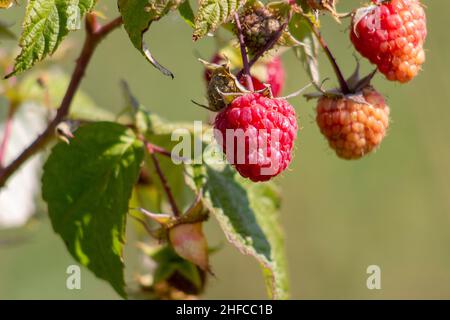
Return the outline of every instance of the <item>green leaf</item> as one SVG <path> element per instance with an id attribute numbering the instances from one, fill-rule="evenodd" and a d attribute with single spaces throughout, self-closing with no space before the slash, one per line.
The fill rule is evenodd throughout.
<path id="1" fill-rule="evenodd" d="M 80 17 L 82 17 L 87 13 L 91 11 L 95 6 L 98 0 L 78 0 L 78 6 L 80 10 Z M 75 0 L 74 2 L 76 2 Z"/>
<path id="2" fill-rule="evenodd" d="M 150 255 L 153 260 L 157 265 L 154 276 L 154 282 L 157 283 L 168 279 L 177 272 L 192 283 L 197 289 L 201 291 L 203 286 L 203 282 L 201 278 L 200 271 L 196 265 L 186 260 L 181 257 L 174 251 L 172 247 L 167 245 L 160 248 Z"/>
<path id="3" fill-rule="evenodd" d="M 54 229 L 62 238 L 73 257 L 80 263 L 86 266 L 97 276 L 109 282 L 119 295 L 125 297 L 122 252 L 125 235 L 126 216 L 133 186 L 137 180 L 144 154 L 143 146 L 130 129 L 114 123 L 100 122 L 84 126 L 75 132 L 75 137 L 70 144 L 60 143 L 54 148 L 44 167 L 43 184 L 43 197 L 48 205 L 49 215 Z"/>
<path id="4" fill-rule="evenodd" d="M 156 21 L 160 19 L 171 11 L 177 9 L 183 0 L 118 0 L 118 4 L 123 20 L 125 28 L 132 43 L 151 64 L 164 74 L 173 78 L 173 74 L 159 63 L 154 58 L 143 39 L 144 34 L 147 32 L 152 22 Z"/>
<path id="5" fill-rule="evenodd" d="M 304 12 L 310 12 L 311 10 L 311 8 L 309 4 L 308 5 L 308 0 L 296 0 L 296 3 L 301 7 Z"/>
<path id="6" fill-rule="evenodd" d="M 193 40 L 196 41 L 203 37 L 207 34 L 216 30 L 220 25 L 225 23 L 232 19 L 234 13 L 238 11 L 246 2 L 246 0 L 200 0 L 199 8 L 197 14 L 195 18 L 195 26 L 193 36 Z"/>
<path id="7" fill-rule="evenodd" d="M 195 18 L 193 10 L 189 2 L 189 0 L 185 0 L 178 8 L 180 15 L 183 19 L 190 27 L 194 28 L 195 26 L 194 20 Z"/>
<path id="8" fill-rule="evenodd" d="M 126 108 L 131 110 L 134 117 L 136 128 L 145 136 L 146 140 L 169 151 L 179 142 L 177 141 L 172 141 L 171 136 L 174 131 L 182 129 L 186 131 L 186 136 L 192 137 L 194 130 L 192 123 L 174 122 L 170 122 L 163 119 L 156 115 L 149 112 L 145 108 L 132 93 L 125 81 L 122 85 L 123 92 L 126 102 Z M 159 161 L 162 170 L 165 174 L 173 193 L 177 195 L 177 203 L 182 208 L 189 206 L 192 202 L 194 197 L 191 190 L 185 185 L 183 175 L 184 165 L 176 165 L 169 157 L 160 157 Z M 158 192 L 159 197 L 154 197 L 157 203 L 153 203 L 149 208 L 159 211 L 161 211 L 162 197 L 165 193 L 152 161 L 146 161 L 145 166 L 153 184 Z M 147 193 L 147 199 L 141 199 L 141 202 L 156 202 L 154 201 L 147 201 L 151 193 Z"/>
<path id="9" fill-rule="evenodd" d="M 22 50 L 16 59 L 13 72 L 7 75 L 7 78 L 18 74 L 29 69 L 36 63 L 54 53 L 66 35 L 71 31 L 79 29 L 81 24 L 81 20 L 86 12 L 90 10 L 94 7 L 96 0 L 29 0 L 26 9 L 25 17 L 23 25 L 23 31 L 19 43 Z"/>
<path id="10" fill-rule="evenodd" d="M 288 299 L 288 283 L 284 247 L 283 234 L 278 223 L 278 214 L 280 203 L 280 198 L 276 187 L 271 183 L 260 183 L 256 184 L 242 178 L 228 165 L 222 163 L 208 164 L 212 158 L 211 154 L 205 153 L 203 165 L 195 165 L 187 168 L 186 181 L 196 192 L 203 192 L 203 200 L 206 206 L 216 217 L 228 240 L 244 254 L 252 256 L 259 262 L 262 267 L 268 290 L 269 296 L 274 299 Z"/>
<path id="11" fill-rule="evenodd" d="M 301 46 L 297 46 L 293 48 L 297 56 L 301 61 L 311 80 L 316 86 L 320 86 L 320 75 L 318 63 L 318 55 L 319 45 L 317 39 L 314 34 L 309 24 L 303 16 L 299 14 L 294 14 L 290 22 L 289 26 L 289 30 L 292 36 L 302 44 Z M 315 19 L 312 15 L 310 19 Z"/>

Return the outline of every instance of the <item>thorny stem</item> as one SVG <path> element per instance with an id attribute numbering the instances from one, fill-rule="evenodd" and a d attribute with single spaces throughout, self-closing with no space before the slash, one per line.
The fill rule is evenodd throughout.
<path id="1" fill-rule="evenodd" d="M 171 153 L 170 151 L 164 148 L 154 144 L 148 142 L 146 143 L 150 144 L 154 152 L 156 153 L 172 159 L 175 159 L 182 162 L 186 162 L 188 159 Z"/>
<path id="2" fill-rule="evenodd" d="M 3 168 L 3 164 L 6 156 L 7 147 L 11 136 L 12 130 L 13 117 L 15 109 L 12 103 L 9 106 L 7 118 L 5 124 L 3 137 L 0 146 L 0 168 Z"/>
<path id="3" fill-rule="evenodd" d="M 311 19 L 305 15 L 304 16 L 307 21 L 325 53 L 333 68 L 336 75 L 337 76 L 340 87 L 343 94 L 349 94 L 350 90 L 346 81 L 337 63 L 335 58 L 332 53 L 317 27 Z"/>
<path id="4" fill-rule="evenodd" d="M 248 67 L 251 68 L 267 51 L 271 50 L 278 41 L 282 35 L 290 20 L 291 16 L 291 14 L 290 14 L 287 20 L 265 45 L 258 51 L 256 53 L 248 63 Z M 238 78 L 241 76 L 245 69 L 244 69 L 239 72 L 237 76 Z"/>
<path id="5" fill-rule="evenodd" d="M 147 145 L 151 147 L 154 152 L 165 156 L 170 157 L 172 156 L 171 152 L 159 146 L 152 144 L 148 142 Z"/>
<path id="6" fill-rule="evenodd" d="M 114 30 L 122 25 L 122 20 L 120 16 L 103 26 L 99 25 L 93 15 L 88 14 L 86 18 L 86 38 L 80 55 L 76 62 L 76 66 L 74 70 L 67 90 L 54 118 L 47 126 L 44 132 L 35 139 L 17 158 L 4 168 L 0 169 L 0 188 L 4 186 L 9 177 L 17 170 L 31 157 L 46 145 L 54 134 L 54 132 L 59 123 L 65 119 L 69 113 L 72 101 L 76 93 L 85 74 L 86 69 L 99 43 L 109 34 Z"/>
<path id="7" fill-rule="evenodd" d="M 243 64 L 243 72 L 241 75 L 245 77 L 247 85 L 247 89 L 251 90 L 249 91 L 254 91 L 254 88 L 252 79 L 250 73 L 250 67 L 247 54 L 245 42 L 242 30 L 242 28 L 237 11 L 234 15 L 234 17 L 235 21 L 238 32 L 238 39 L 239 41 L 242 58 Z M 238 75 L 238 79 L 240 78 Z"/>
<path id="8" fill-rule="evenodd" d="M 155 154 L 156 150 L 154 149 L 154 145 L 148 142 L 145 142 L 148 153 L 149 153 L 156 170 L 166 194 L 174 215 L 175 217 L 179 217 L 180 216 L 180 212 L 178 208 L 174 197 L 171 189 L 168 183 L 167 179 L 162 170 L 158 159 Z"/>
<path id="9" fill-rule="evenodd" d="M 151 146 L 151 147 L 155 154 L 156 153 L 172 159 L 175 159 L 179 161 L 184 162 L 188 160 L 188 159 L 171 153 L 170 151 L 162 147 L 146 141 L 146 144 Z"/>

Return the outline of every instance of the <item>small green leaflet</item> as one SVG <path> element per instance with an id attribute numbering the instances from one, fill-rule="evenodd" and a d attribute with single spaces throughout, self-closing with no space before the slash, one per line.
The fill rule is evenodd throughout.
<path id="1" fill-rule="evenodd" d="M 270 299 L 288 299 L 288 283 L 283 234 L 278 222 L 280 199 L 277 188 L 271 183 L 253 183 L 240 177 L 228 164 L 207 164 L 212 157 L 205 152 L 203 165 L 188 166 L 186 170 L 186 182 L 197 192 L 203 192 L 203 200 L 205 205 L 217 219 L 228 240 L 244 254 L 252 256 L 261 264 Z"/>
<path id="2" fill-rule="evenodd" d="M 200 273 L 199 269 L 192 263 L 182 258 L 175 252 L 171 246 L 167 245 L 162 247 L 151 254 L 151 257 L 157 265 L 154 275 L 154 283 L 158 283 L 167 279 L 177 272 L 192 283 L 200 292 L 203 286 L 203 282 Z"/>
<path id="3" fill-rule="evenodd" d="M 200 0 L 199 8 L 197 14 L 195 18 L 195 26 L 193 36 L 193 40 L 196 41 L 203 37 L 210 32 L 214 32 L 220 25 L 225 23 L 232 19 L 234 13 L 240 9 L 246 2 L 246 0 Z"/>
<path id="4" fill-rule="evenodd" d="M 118 0 L 118 6 L 124 22 L 124 26 L 132 43 L 151 64 L 165 75 L 169 76 L 173 78 L 173 74 L 159 63 L 155 59 L 143 39 L 144 34 L 147 32 L 152 22 L 160 19 L 171 11 L 177 9 L 183 0 Z"/>
<path id="5" fill-rule="evenodd" d="M 195 26 L 194 20 L 195 18 L 194 13 L 191 6 L 189 2 L 189 0 L 185 0 L 178 8 L 180 15 L 183 19 L 190 27 L 194 28 Z"/>
<path id="6" fill-rule="evenodd" d="M 78 1 L 78 5 L 80 12 L 80 19 L 85 16 L 84 15 L 92 10 L 95 6 L 98 0 L 69 0 L 72 1 L 75 5 Z"/>
<path id="7" fill-rule="evenodd" d="M 118 294 L 125 298 L 122 250 L 125 236 L 125 228 L 129 202 L 133 186 L 137 180 L 144 155 L 143 145 L 131 130 L 119 124 L 107 122 L 99 122 L 84 126 L 77 130 L 70 144 L 60 143 L 54 147 L 44 167 L 42 194 L 48 205 L 48 211 L 54 231 L 62 237 L 69 251 L 76 260 L 87 267 L 97 276 L 109 282 Z"/>
<path id="8" fill-rule="evenodd" d="M 31 68 L 36 63 L 54 53 L 66 35 L 71 31 L 79 29 L 81 25 L 81 20 L 85 14 L 95 6 L 96 0 L 29 0 L 26 9 L 25 17 L 23 25 L 23 31 L 19 43 L 21 51 L 15 62 L 14 71 L 6 76 L 6 78 L 16 75 Z"/>

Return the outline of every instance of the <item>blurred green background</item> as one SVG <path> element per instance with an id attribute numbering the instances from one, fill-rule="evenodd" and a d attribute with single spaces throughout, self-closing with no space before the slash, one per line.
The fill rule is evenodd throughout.
<path id="1" fill-rule="evenodd" d="M 281 220 L 286 233 L 292 298 L 308 299 L 450 298 L 450 105 L 450 37 L 446 27 L 450 1 L 423 1 L 427 7 L 428 20 L 427 61 L 420 76 L 408 85 L 389 83 L 378 75 L 373 83 L 387 98 L 392 111 L 392 121 L 388 136 L 378 152 L 358 162 L 348 162 L 338 159 L 328 148 L 314 122 L 314 102 L 306 102 L 301 96 L 293 99 L 302 126 L 291 170 L 278 179 L 284 190 Z M 153 26 L 147 38 L 154 55 L 176 75 L 174 80 L 164 77 L 149 65 L 130 44 L 124 31 L 118 31 L 101 45 L 88 71 L 83 87 L 102 107 L 118 109 L 122 100 L 118 84 L 121 78 L 127 79 L 138 98 L 153 111 L 173 120 L 205 119 L 205 112 L 191 104 L 189 99 L 202 100 L 205 86 L 201 77 L 202 67 L 196 60 L 197 52 L 207 59 L 215 49 L 214 39 L 205 39 L 192 44 L 190 30 L 175 13 Z M 30 231 L 1 231 L 0 236 L 13 236 L 26 232 L 26 242 L 0 247 L 0 299 L 95 298 L 100 299 L 118 298 L 109 286 L 83 269 L 81 290 L 69 291 L 65 287 L 67 265 L 75 263 L 66 251 L 62 242 L 52 231 L 48 221 L 44 218 L 32 226 Z M 212 266 L 217 277 L 210 280 L 205 298 L 266 298 L 261 274 L 256 263 L 227 244 L 213 218 L 208 225 L 208 236 L 212 245 L 223 243 L 225 248 L 212 257 Z M 352 47 L 348 38 L 348 20 L 337 26 L 330 17 L 323 17 L 323 33 L 343 69 L 349 75 L 355 66 Z M 292 53 L 282 56 L 288 75 L 285 93 L 294 92 L 309 81 L 301 66 Z M 366 286 L 366 268 L 371 264 L 380 265 L 382 273 L 382 290 L 368 290 Z M 17 23 L 14 28 L 18 33 L 23 12 L 23 6 L 0 14 L 0 20 Z M 100 7 L 110 17 L 117 15 L 113 1 L 100 1 Z M 358 6 L 362 1 L 345 0 L 339 7 L 339 11 L 347 11 Z M 329 66 L 321 54 L 321 76 L 334 79 Z M 130 257 L 128 279 L 136 270 L 136 265 Z M 72 70 L 74 59 L 67 59 L 66 71 Z M 72 39 L 80 41 L 83 33 L 78 32 Z M 127 256 L 133 256 L 135 249 L 129 248 Z M 364 70 L 371 69 L 367 62 L 363 60 Z M 1 46 L 13 46 L 12 42 L 2 42 Z M 75 57 L 79 48 L 75 47 L 71 55 Z"/>

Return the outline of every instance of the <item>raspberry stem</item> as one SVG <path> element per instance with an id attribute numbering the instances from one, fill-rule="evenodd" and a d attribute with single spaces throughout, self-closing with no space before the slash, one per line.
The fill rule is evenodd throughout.
<path id="1" fill-rule="evenodd" d="M 155 167 L 156 172 L 159 178 L 164 189 L 171 207 L 174 215 L 175 217 L 179 217 L 180 216 L 180 212 L 177 205 L 174 197 L 170 187 L 168 183 L 168 181 L 161 168 L 160 163 L 155 153 L 159 151 L 154 149 L 154 145 L 148 142 L 146 142 L 146 147 L 149 154 Z"/>
<path id="2" fill-rule="evenodd" d="M 305 19 L 306 19 L 312 30 L 314 34 L 318 40 L 327 57 L 330 62 L 337 77 L 341 90 L 343 94 L 347 94 L 351 93 L 351 92 L 347 83 L 336 61 L 336 60 L 319 30 L 314 23 L 308 16 L 304 15 L 303 15 Z"/>
<path id="3" fill-rule="evenodd" d="M 254 91 L 253 82 L 250 73 L 250 68 L 248 60 L 247 52 L 244 37 L 243 35 L 241 23 L 240 23 L 238 14 L 237 11 L 234 15 L 236 25 L 238 32 L 238 39 L 239 41 L 242 58 L 243 64 L 243 69 L 244 71 L 242 75 L 245 77 L 247 85 L 247 89 L 251 90 L 249 91 Z"/>
<path id="4" fill-rule="evenodd" d="M 70 82 L 63 99 L 57 111 L 56 115 L 41 135 L 38 136 L 18 157 L 5 167 L 0 169 L 0 188 L 4 186 L 9 177 L 17 170 L 30 158 L 40 150 L 47 145 L 53 136 L 56 128 L 60 122 L 64 120 L 70 112 L 70 108 L 74 97 L 81 83 L 87 68 L 96 49 L 102 40 L 113 31 L 122 25 L 122 18 L 118 17 L 104 25 L 99 25 L 90 13 L 86 19 L 86 38 L 80 55 L 77 60 L 75 68 L 72 74 Z"/>

